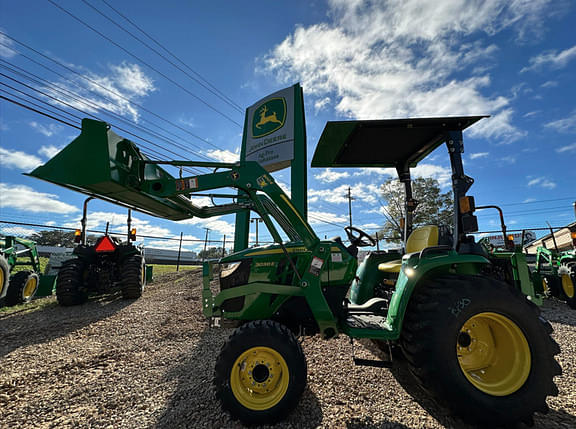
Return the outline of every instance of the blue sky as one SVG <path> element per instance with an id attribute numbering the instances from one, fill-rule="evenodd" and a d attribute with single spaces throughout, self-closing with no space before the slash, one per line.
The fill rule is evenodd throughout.
<path id="1" fill-rule="evenodd" d="M 174 2 L 138 1 L 0 0 L 0 68 L 3 96 L 15 99 L 14 94 L 50 110 L 51 95 L 68 103 L 55 106 L 84 117 L 73 106 L 163 146 L 164 159 L 235 160 L 240 148 L 244 108 L 271 92 L 301 81 L 304 90 L 308 139 L 308 164 L 327 120 L 392 118 L 487 114 L 492 115 L 465 132 L 465 169 L 476 181 L 471 191 L 478 205 L 497 204 L 504 207 L 508 228 L 532 228 L 564 225 L 574 220 L 576 139 L 576 6 L 573 2 L 546 0 L 516 1 L 399 0 L 391 1 L 334 0 L 328 1 Z M 83 195 L 22 175 L 48 159 L 77 135 L 78 130 L 1 100 L 0 177 L 0 220 L 78 227 Z M 372 233 L 384 220 L 378 186 L 393 174 L 387 169 L 310 169 L 308 174 L 310 221 L 320 237 L 342 235 L 347 221 L 347 186 L 352 187 L 354 224 Z M 138 213 L 134 214 L 140 234 L 203 239 L 207 227 L 214 241 L 233 234 L 233 217 L 173 223 Z M 91 228 L 103 228 L 108 220 L 114 230 L 124 230 L 125 209 L 103 202 L 91 203 Z M 414 174 L 436 177 L 446 189 L 451 178 L 444 146 L 419 165 Z M 121 29 L 126 29 L 179 65 L 118 12 L 170 50 L 191 69 L 180 66 L 186 75 Z M 496 229 L 496 213 L 481 212 L 479 218 L 481 231 Z M 274 173 L 277 180 L 289 188 L 289 171 Z M 175 243 L 148 239 L 148 246 L 167 246 Z M 145 128 L 155 130 L 164 137 L 151 136 Z M 102 33 L 97 34 L 70 14 Z M 188 243 L 187 249 L 198 250 L 198 245 Z M 36 96 L 35 101 L 18 91 Z M 135 137 L 137 144 L 150 145 Z"/>

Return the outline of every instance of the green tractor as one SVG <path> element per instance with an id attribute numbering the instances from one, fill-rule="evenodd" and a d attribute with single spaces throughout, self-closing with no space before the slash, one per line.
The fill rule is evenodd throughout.
<path id="1" fill-rule="evenodd" d="M 272 424 L 285 418 L 297 405 L 307 383 L 307 363 L 297 337 L 317 334 L 327 340 L 343 334 L 353 339 L 372 339 L 390 351 L 381 360 L 353 359 L 356 364 L 390 368 L 398 357 L 391 349 L 400 349 L 412 373 L 432 399 L 467 422 L 491 426 L 533 422 L 534 412 L 547 413 L 546 397 L 559 393 L 553 379 L 562 372 L 554 357 L 560 350 L 551 336 L 552 326 L 539 315 L 539 308 L 520 291 L 496 275 L 493 260 L 470 234 L 478 230 L 472 198 L 466 195 L 474 180 L 464 174 L 462 159 L 463 145 L 462 131 L 483 117 L 460 117 L 334 122 L 327 123 L 313 158 L 312 167 L 394 167 L 406 189 L 404 252 L 372 252 L 359 267 L 357 256 L 359 247 L 375 245 L 372 236 L 354 227 L 346 228 L 349 246 L 341 239 L 321 240 L 274 179 L 258 162 L 216 163 L 190 161 L 151 161 L 130 141 L 114 134 L 105 123 L 84 119 L 81 135 L 43 166 L 38 167 L 30 175 L 168 219 L 203 218 L 252 210 L 259 214 L 274 239 L 274 245 L 245 249 L 220 259 L 218 271 L 210 261 L 203 266 L 202 310 L 213 326 L 237 326 L 216 359 L 214 381 L 217 396 L 225 410 L 245 424 Z M 443 143 L 447 147 L 453 174 L 454 218 L 451 234 L 435 225 L 411 230 L 411 217 L 417 203 L 411 195 L 410 169 Z M 232 188 L 240 191 L 230 203 L 203 207 L 195 205 L 189 196 L 221 188 Z M 212 167 L 218 170 L 210 174 L 175 178 L 160 166 L 164 164 L 176 167 Z M 90 157 L 90 169 L 67 169 L 67 165 L 78 165 L 84 157 Z M 219 288 L 215 296 L 210 288 L 214 272 L 218 272 Z M 211 196 L 231 197 L 230 193 Z"/>
<path id="2" fill-rule="evenodd" d="M 36 293 L 40 282 L 40 263 L 35 241 L 28 240 L 14 236 L 2 236 L 0 239 L 0 301 L 3 301 L 5 305 L 10 306 L 30 302 Z M 19 265 L 25 265 L 29 269 L 21 270 L 12 274 L 13 268 Z"/>
<path id="3" fill-rule="evenodd" d="M 550 295 L 566 302 L 572 309 L 576 309 L 576 230 L 570 230 L 570 237 L 571 238 L 573 250 L 559 251 L 552 228 L 550 230 L 554 245 L 554 249 L 549 249 L 543 246 L 537 247 L 536 264 L 536 269 L 533 274 L 535 283 L 540 283 L 545 291 Z"/>
<path id="4" fill-rule="evenodd" d="M 87 243 L 86 227 L 87 223 L 87 204 L 94 197 L 90 197 L 84 201 L 83 217 L 81 221 L 82 229 L 75 232 L 75 239 L 77 243 L 73 251 L 74 258 L 64 261 L 58 271 L 55 290 L 58 302 L 63 306 L 69 306 L 83 304 L 88 299 L 89 295 L 95 295 L 115 292 L 120 290 L 124 299 L 136 299 L 141 296 L 146 282 L 146 276 L 145 261 L 141 249 L 131 243 L 136 240 L 136 230 L 131 228 L 131 211 L 128 212 L 128 231 L 127 240 L 123 242 L 115 237 L 108 234 L 108 223 L 107 225 L 105 235 L 100 237 L 92 244 Z"/>

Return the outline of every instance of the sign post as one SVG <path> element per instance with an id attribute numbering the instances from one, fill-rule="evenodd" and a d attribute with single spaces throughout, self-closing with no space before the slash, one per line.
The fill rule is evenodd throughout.
<path id="1" fill-rule="evenodd" d="M 269 95 L 247 108 L 245 120 L 241 153 L 241 162 L 248 161 L 257 161 L 269 172 L 277 171 L 291 166 L 291 198 L 294 205 L 300 212 L 304 219 L 307 219 L 307 180 L 306 157 L 306 137 L 302 87 L 298 84 L 289 87 Z M 249 225 L 249 211 L 236 214 L 234 250 L 239 251 L 248 247 Z"/>

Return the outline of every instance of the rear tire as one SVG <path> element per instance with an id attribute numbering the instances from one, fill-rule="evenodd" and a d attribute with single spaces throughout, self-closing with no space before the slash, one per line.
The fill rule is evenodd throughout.
<path id="1" fill-rule="evenodd" d="M 561 284 L 560 280 L 557 276 L 553 275 L 542 275 L 542 283 L 544 291 L 548 293 L 549 295 L 557 298 L 561 298 Z"/>
<path id="2" fill-rule="evenodd" d="M 5 301 L 6 305 L 11 306 L 30 302 L 38 289 L 39 281 L 39 275 L 32 271 L 21 271 L 14 274 L 10 279 Z"/>
<path id="3" fill-rule="evenodd" d="M 214 382 L 216 394 L 221 403 L 223 409 L 229 412 L 233 419 L 239 419 L 243 424 L 252 425 L 273 424 L 285 418 L 297 405 L 306 386 L 307 374 L 306 360 L 299 343 L 288 328 L 274 321 L 262 320 L 248 323 L 236 329 L 222 348 L 216 363 Z"/>
<path id="4" fill-rule="evenodd" d="M 2 254 L 0 257 L 0 299 L 6 296 L 8 288 L 9 283 L 10 271 L 10 267 L 7 261 Z"/>
<path id="5" fill-rule="evenodd" d="M 139 255 L 133 255 L 126 258 L 122 265 L 121 272 L 122 279 L 121 282 L 122 295 L 124 299 L 135 299 L 140 298 L 143 292 L 145 284 L 145 262 L 143 256 Z"/>
<path id="6" fill-rule="evenodd" d="M 572 309 L 576 309 L 576 262 L 570 262 L 564 265 L 567 272 L 561 276 L 562 293 L 566 302 Z"/>
<path id="7" fill-rule="evenodd" d="M 85 265 L 80 259 L 71 259 L 64 262 L 59 270 L 56 282 L 56 294 L 58 302 L 62 306 L 70 306 L 83 304 L 88 298 L 88 292 L 84 285 Z"/>
<path id="8" fill-rule="evenodd" d="M 477 276 L 444 276 L 429 281 L 414 292 L 407 309 L 401 339 L 401 345 L 411 371 L 421 385 L 437 403 L 470 423 L 491 426 L 511 425 L 521 421 L 530 425 L 535 411 L 548 412 L 546 396 L 559 394 L 552 378 L 561 374 L 561 368 L 553 357 L 561 351 L 551 336 L 552 326 L 539 316 L 539 309 L 527 300 L 519 291 L 493 279 Z"/>

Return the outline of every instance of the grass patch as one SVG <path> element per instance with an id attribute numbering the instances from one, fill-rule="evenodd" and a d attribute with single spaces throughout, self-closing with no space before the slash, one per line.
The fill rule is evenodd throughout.
<path id="1" fill-rule="evenodd" d="M 160 275 L 165 273 L 169 273 L 176 272 L 176 265 L 166 265 L 154 264 L 150 264 L 153 268 L 153 275 L 155 276 Z M 201 269 L 201 266 L 180 265 L 179 271 L 193 271 Z"/>
<path id="2" fill-rule="evenodd" d="M 40 310 L 48 307 L 52 307 L 57 305 L 56 297 L 54 296 L 41 297 L 43 298 L 34 299 L 29 303 L 21 304 L 13 306 L 4 306 L 0 307 L 0 315 L 7 315 L 24 311 L 29 312 Z"/>

